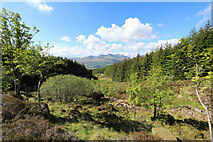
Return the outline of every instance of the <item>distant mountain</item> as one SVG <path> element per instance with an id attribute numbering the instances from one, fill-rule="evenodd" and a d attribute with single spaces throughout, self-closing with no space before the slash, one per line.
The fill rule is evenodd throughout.
<path id="1" fill-rule="evenodd" d="M 117 54 L 108 54 L 108 55 L 92 56 L 85 57 L 81 58 L 75 58 L 76 61 L 80 63 L 85 65 L 87 67 L 85 68 L 94 69 L 99 68 L 114 64 L 115 63 L 123 61 L 123 59 L 128 59 L 129 57 L 123 55 Z"/>

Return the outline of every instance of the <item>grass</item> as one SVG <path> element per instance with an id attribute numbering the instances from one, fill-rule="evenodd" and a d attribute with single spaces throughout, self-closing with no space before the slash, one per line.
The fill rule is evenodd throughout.
<path id="1" fill-rule="evenodd" d="M 63 127 L 70 131 L 75 132 L 76 136 L 82 140 L 118 140 L 122 137 L 126 135 L 128 135 L 127 134 L 123 132 L 119 132 L 115 131 L 112 129 L 101 127 L 100 125 L 96 125 L 91 122 L 82 121 L 78 123 L 65 123 L 65 125 Z"/>
<path id="2" fill-rule="evenodd" d="M 117 140 L 127 135 L 127 133 L 120 131 L 122 132 L 118 132 L 116 131 L 112 128 L 104 127 L 95 123 L 87 121 L 79 120 L 79 122 L 71 123 L 67 122 L 64 124 L 53 124 L 56 126 L 60 126 L 66 130 L 74 132 L 77 137 L 82 140 Z M 66 112 L 62 112 L 61 110 L 63 109 L 67 111 L 67 110 L 71 109 L 68 106 L 68 104 L 58 103 L 52 103 L 54 104 L 49 103 L 49 107 L 51 114 L 55 115 L 57 117 L 62 117 L 66 115 Z M 93 116 L 94 116 L 100 111 L 98 111 L 96 106 L 89 107 L 86 105 L 82 105 L 82 109 L 78 111 L 82 112 L 86 111 L 85 110 L 91 114 Z"/>
<path id="3" fill-rule="evenodd" d="M 63 110 L 67 110 L 68 109 L 68 105 L 67 104 L 59 103 L 55 102 L 57 103 L 49 104 L 48 104 L 50 111 L 50 113 L 56 116 L 57 117 L 61 117 L 65 115 L 67 113 L 62 111 Z"/>
<path id="4" fill-rule="evenodd" d="M 174 135 L 183 140 L 208 140 L 209 134 L 209 132 L 207 131 L 200 131 L 193 127 L 187 124 L 177 124 L 177 122 L 174 126 L 170 127 L 169 128 L 171 132 L 173 132 Z M 202 136 L 198 136 L 201 135 L 203 134 L 203 139 Z"/>
<path id="5" fill-rule="evenodd" d="M 113 140 L 118 139 L 122 136 L 124 136 L 128 135 L 124 132 L 118 132 L 113 130 L 106 127 L 103 127 L 92 122 L 84 121 L 78 121 L 80 122 L 71 123 L 67 122 L 64 124 L 53 124 L 56 126 L 60 126 L 66 129 L 66 130 L 74 132 L 77 137 L 82 140 Z M 59 103 L 55 103 L 53 104 L 49 104 L 49 106 L 51 113 L 58 117 L 62 117 L 62 116 L 66 115 L 66 113 L 61 111 L 63 109 L 68 110 L 68 105 L 66 104 Z M 97 113 L 98 113 L 97 109 L 94 108 L 96 107 L 90 107 L 92 108 L 88 108 L 88 111 L 95 115 Z M 87 106 L 83 106 L 84 110 L 86 107 Z"/>
<path id="6" fill-rule="evenodd" d="M 160 121 L 152 121 L 151 118 L 153 115 L 153 111 L 148 108 L 142 107 L 137 111 L 135 120 L 144 124 L 140 127 L 146 126 L 150 128 L 153 133 L 150 134 L 155 135 L 164 140 L 170 140 L 178 138 L 184 140 L 206 140 L 209 138 L 209 134 L 208 130 L 199 130 L 194 126 L 186 123 L 183 119 L 191 119 L 192 117 L 184 113 L 175 110 L 179 108 L 189 111 L 185 106 L 188 106 L 191 110 L 195 110 L 192 108 L 197 108 L 203 110 L 202 106 L 200 104 L 197 100 L 196 96 L 194 92 L 194 85 L 187 82 L 179 82 L 175 84 L 173 89 L 175 97 L 176 98 L 172 101 L 174 112 L 170 111 L 166 111 L 171 115 L 177 120 L 181 121 L 182 123 L 175 122 L 173 125 L 166 125 Z M 71 123 L 67 122 L 63 124 L 60 124 L 60 126 L 67 130 L 71 131 L 75 133 L 79 139 L 84 140 L 118 140 L 126 138 L 131 136 L 134 132 L 129 132 L 127 133 L 123 131 L 116 131 L 112 128 L 107 127 L 96 123 L 91 121 L 85 121 L 79 119 L 79 121 Z M 62 117 L 68 115 L 64 112 L 62 110 L 68 111 L 70 106 L 68 104 L 56 103 L 50 104 L 49 102 L 49 106 L 51 113 L 58 117 Z M 126 111 L 128 110 L 121 106 L 116 106 L 117 102 L 108 103 L 114 106 L 114 107 L 120 111 L 113 113 L 119 117 L 122 117 L 128 120 L 133 120 L 133 115 L 134 111 L 132 110 Z M 87 112 L 97 121 L 96 114 L 100 113 L 97 106 L 91 104 L 87 105 L 81 104 L 82 109 L 78 109 L 80 113 Z M 206 87 L 207 83 L 202 86 L 200 91 L 202 97 L 209 93 L 208 87 Z M 120 94 L 117 90 L 114 97 L 121 95 L 125 98 L 127 97 L 125 93 Z M 206 116 L 196 111 L 196 115 L 200 118 L 205 118 Z M 178 95 L 180 95 L 183 97 L 178 98 Z M 79 97 L 80 100 L 84 98 Z M 103 81 L 104 83 L 107 81 Z"/>

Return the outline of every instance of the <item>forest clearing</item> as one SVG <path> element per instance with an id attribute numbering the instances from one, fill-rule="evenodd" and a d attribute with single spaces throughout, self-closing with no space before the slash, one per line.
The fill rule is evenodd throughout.
<path id="1" fill-rule="evenodd" d="M 49 43 L 45 43 L 45 47 L 41 43 L 35 44 L 32 37 L 40 31 L 35 27 L 31 28 L 25 25 L 21 18 L 20 14 L 3 9 L 0 16 L 1 20 L 1 59 L 2 87 L 1 92 L 2 100 L 1 104 L 2 122 L 2 140 L 46 140 L 50 141 L 61 140 L 151 140 L 159 141 L 166 140 L 185 141 L 190 140 L 213 141 L 212 132 L 213 105 L 212 88 L 213 31 L 209 21 L 202 27 L 198 30 L 192 29 L 188 36 L 180 38 L 177 44 L 173 45 L 169 43 L 162 44 L 151 51 L 143 55 L 138 54 L 132 58 L 128 58 L 105 67 L 94 69 L 87 69 L 84 64 L 81 64 L 70 58 L 50 55 L 48 52 L 51 48 Z"/>

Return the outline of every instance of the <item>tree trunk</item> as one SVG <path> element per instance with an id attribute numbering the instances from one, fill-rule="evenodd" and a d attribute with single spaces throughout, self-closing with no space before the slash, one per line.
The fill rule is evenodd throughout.
<path id="1" fill-rule="evenodd" d="M 203 103 L 200 97 L 198 90 L 200 83 L 198 85 L 198 82 L 195 82 L 196 88 L 195 86 L 196 93 L 201 104 L 205 109 L 206 110 L 208 122 L 210 134 L 210 138 L 211 142 L 213 142 L 213 138 L 212 131 L 211 122 L 208 110 L 207 108 Z M 195 66 L 196 70 L 196 76 L 199 77 L 199 73 L 197 61 L 196 62 L 196 68 Z"/>
<path id="2" fill-rule="evenodd" d="M 154 119 L 156 119 L 157 113 L 157 107 L 155 103 L 154 104 Z"/>
<path id="3" fill-rule="evenodd" d="M 14 90 L 16 96 L 17 94 L 17 85 L 15 73 L 13 71 L 13 75 L 14 85 Z"/>
<path id="4" fill-rule="evenodd" d="M 208 110 L 207 108 L 203 103 L 201 99 L 198 91 L 198 86 L 196 82 L 196 93 L 201 104 L 205 109 L 207 114 L 208 122 L 210 134 L 210 138 L 211 142 L 213 142 L 213 138 L 212 131 L 211 122 Z"/>
<path id="5" fill-rule="evenodd" d="M 40 98 L 41 100 L 40 95 L 40 90 L 41 80 L 39 80 L 38 85 L 37 93 L 38 101 L 39 105 L 40 103 Z"/>
<path id="6" fill-rule="evenodd" d="M 136 111 L 136 107 L 134 105 L 134 119 L 135 121 Z"/>
<path id="7" fill-rule="evenodd" d="M 18 84 L 17 87 L 18 85 L 17 90 L 17 94 L 20 95 L 21 85 L 21 78 L 22 77 L 18 78 Z"/>

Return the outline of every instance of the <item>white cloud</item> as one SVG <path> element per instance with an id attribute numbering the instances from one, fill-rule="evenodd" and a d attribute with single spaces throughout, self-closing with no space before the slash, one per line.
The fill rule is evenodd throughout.
<path id="1" fill-rule="evenodd" d="M 86 48 L 82 48 L 81 46 L 75 46 L 71 47 L 63 44 L 55 44 L 53 48 L 49 48 L 51 49 L 48 51 L 51 55 L 65 57 L 85 57 L 91 55 L 95 56 L 102 55 L 111 54 L 115 53 L 116 54 L 120 54 L 131 57 L 135 57 L 138 53 L 142 55 L 143 55 L 153 50 L 157 47 L 163 45 L 167 43 L 172 43 L 170 44 L 175 45 L 177 42 L 178 44 L 178 39 L 162 40 L 157 41 L 159 42 L 153 42 L 145 43 L 141 42 L 135 43 L 131 43 L 124 46 L 123 45 L 119 43 L 120 44 L 115 43 L 109 44 L 106 43 L 100 39 L 92 35 L 91 34 L 88 38 L 84 37 L 86 38 L 82 41 L 86 46 Z M 99 44 L 101 47 L 101 48 L 98 46 Z M 94 44 L 97 43 L 97 45 Z"/>
<path id="2" fill-rule="evenodd" d="M 67 36 L 63 36 L 65 37 L 62 37 L 59 39 L 67 42 L 70 42 L 70 38 Z"/>
<path id="3" fill-rule="evenodd" d="M 111 28 L 107 28 L 102 26 L 97 30 L 96 35 L 98 35 L 104 40 L 106 40 L 110 42 L 132 42 L 138 40 L 148 39 L 152 38 L 156 38 L 156 36 L 154 35 L 152 35 L 152 27 L 147 23 L 145 24 L 141 23 L 139 19 L 137 18 L 129 18 L 125 20 L 125 24 L 120 27 L 114 24 L 113 23 Z"/>
<path id="4" fill-rule="evenodd" d="M 158 26 L 161 27 L 164 25 L 161 23 L 159 23 Z"/>
<path id="5" fill-rule="evenodd" d="M 196 14 L 196 16 L 201 17 L 202 17 L 200 21 L 197 23 L 196 27 L 199 28 L 203 22 L 204 23 L 208 21 L 206 20 L 210 20 L 211 9 L 211 5 L 209 5 L 209 6 L 200 11 Z"/>
<path id="6" fill-rule="evenodd" d="M 84 35 L 80 35 L 76 38 L 77 40 L 77 42 L 81 42 L 85 45 L 88 50 L 101 51 L 107 51 L 118 50 L 122 49 L 122 45 L 120 42 L 119 44 L 115 43 L 107 43 L 99 38 L 93 35 L 89 35 L 87 39 Z"/>
<path id="7" fill-rule="evenodd" d="M 112 53 L 110 50 L 91 50 L 87 48 L 83 48 L 79 46 L 75 46 L 71 47 L 63 44 L 55 44 L 53 47 L 48 50 L 48 53 L 51 55 L 63 57 L 73 58 L 78 57 L 84 57 L 88 56 L 93 55 L 93 56 L 104 55 Z"/>
<path id="8" fill-rule="evenodd" d="M 107 43 L 99 38 L 93 35 L 86 37 L 84 35 L 80 35 L 76 38 L 77 40 L 77 42 L 79 42 L 83 43 L 86 47 L 87 52 L 90 52 L 90 54 L 95 55 L 105 54 L 114 53 L 118 53 L 123 55 L 127 55 L 131 57 L 132 57 L 135 55 L 137 55 L 137 53 L 144 54 L 153 50 L 157 47 L 158 47 L 167 43 L 174 45 L 178 43 L 179 40 L 177 39 L 163 40 L 159 40 L 156 42 L 151 42 L 147 43 L 141 42 L 129 42 L 124 45 L 123 45 L 120 43 Z"/>
<path id="9" fill-rule="evenodd" d="M 110 48 L 110 44 L 108 44 L 104 41 L 99 38 L 94 36 L 95 35 L 89 35 L 88 38 L 83 40 L 83 44 L 86 45 L 87 49 L 92 50 L 106 50 Z"/>
<path id="10" fill-rule="evenodd" d="M 56 45 L 55 45 L 51 48 L 50 48 L 48 52 L 50 53 L 50 55 L 65 57 L 78 57 L 87 56 L 89 55 L 88 51 L 83 48 L 78 46 L 70 47 L 66 45 L 60 44 L 62 45 L 58 44 Z"/>
<path id="11" fill-rule="evenodd" d="M 53 11 L 53 7 L 52 6 L 48 6 L 44 0 L 28 0 L 28 3 L 32 5 L 33 6 L 38 8 L 38 10 L 43 11 L 44 11 L 48 12 Z"/>
<path id="12" fill-rule="evenodd" d="M 77 42 L 81 42 L 85 40 L 87 38 L 83 35 L 79 35 L 76 39 L 77 39 Z"/>
<path id="13" fill-rule="evenodd" d="M 111 43 L 111 47 L 110 50 L 118 50 L 122 49 L 122 44 L 117 44 L 113 43 L 112 45 Z"/>
<path id="14" fill-rule="evenodd" d="M 209 15 L 211 10 L 211 5 L 209 5 L 209 6 L 202 10 L 197 13 L 197 16 L 202 16 Z"/>
<path id="15" fill-rule="evenodd" d="M 136 43 L 127 45 L 124 47 L 125 50 L 130 51 L 149 51 L 153 50 L 157 47 L 162 46 L 160 45 L 165 45 L 167 43 L 172 44 L 172 46 L 178 43 L 179 40 L 177 39 L 171 39 L 169 40 L 160 40 L 157 42 L 151 42 L 147 43 L 141 42 Z"/>
<path id="16" fill-rule="evenodd" d="M 138 53 L 136 52 L 121 52 L 117 53 L 119 54 L 130 57 L 133 58 L 131 57 L 136 57 Z"/>

